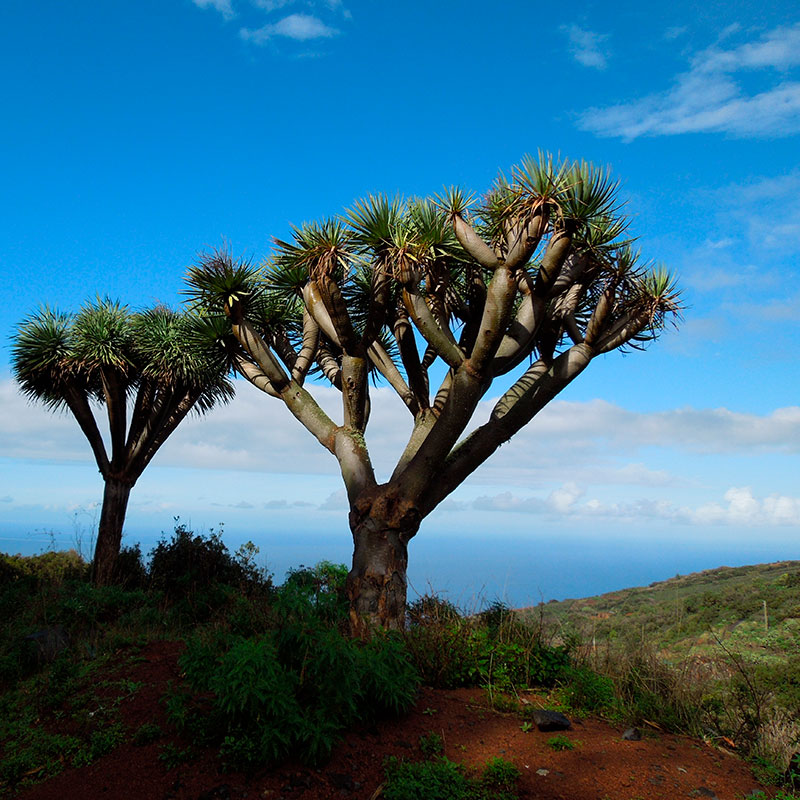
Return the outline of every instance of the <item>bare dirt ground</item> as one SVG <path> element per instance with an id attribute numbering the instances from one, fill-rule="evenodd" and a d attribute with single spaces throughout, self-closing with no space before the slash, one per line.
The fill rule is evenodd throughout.
<path id="1" fill-rule="evenodd" d="M 717 798 L 721 800 L 740 800 L 758 789 L 774 794 L 755 780 L 747 764 L 733 754 L 714 748 L 703 742 L 654 730 L 643 730 L 642 741 L 622 740 L 623 729 L 594 718 L 573 721 L 573 729 L 563 734 L 574 742 L 574 749 L 557 751 L 547 744 L 554 734 L 522 730 L 519 716 L 491 711 L 481 689 L 444 690 L 422 689 L 416 706 L 406 717 L 348 734 L 324 769 L 313 769 L 294 762 L 250 776 L 221 772 L 213 751 L 202 753 L 197 760 L 168 769 L 158 757 L 167 741 L 182 747 L 182 742 L 165 738 L 142 747 L 127 742 L 107 756 L 84 768 L 68 768 L 48 781 L 20 792 L 21 800 L 233 800 L 240 798 L 276 800 L 363 800 L 380 796 L 384 759 L 391 755 L 410 760 L 421 759 L 419 737 L 434 732 L 443 738 L 446 757 L 468 766 L 479 766 L 497 755 L 514 763 L 522 773 L 518 786 L 519 797 L 541 800 L 677 800 L 681 798 Z M 144 685 L 121 705 L 126 730 L 132 732 L 148 721 L 169 729 L 160 701 L 169 681 L 179 678 L 177 661 L 182 645 L 162 642 L 149 645 L 136 665 L 125 668 L 125 676 Z"/>

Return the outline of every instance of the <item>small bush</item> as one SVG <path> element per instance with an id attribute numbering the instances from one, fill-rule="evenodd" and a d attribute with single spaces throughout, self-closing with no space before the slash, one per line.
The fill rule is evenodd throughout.
<path id="1" fill-rule="evenodd" d="M 436 755 L 441 755 L 444 751 L 444 742 L 441 735 L 431 731 L 425 735 L 421 735 L 419 739 L 419 744 L 420 750 L 425 757 L 429 758 Z"/>
<path id="2" fill-rule="evenodd" d="M 574 710 L 595 713 L 607 713 L 612 711 L 616 704 L 616 699 L 614 683 L 609 677 L 603 676 L 584 666 L 566 669 L 560 681 L 560 696 L 565 705 Z"/>
<path id="3" fill-rule="evenodd" d="M 456 622 L 461 618 L 461 614 L 455 605 L 435 595 L 425 594 L 407 605 L 407 619 L 410 626 L 428 626 L 436 624 L 448 624 Z"/>
<path id="4" fill-rule="evenodd" d="M 399 637 L 390 634 L 376 635 L 366 645 L 343 636 L 334 628 L 324 626 L 310 611 L 264 635 L 246 638 L 217 630 L 190 639 L 180 664 L 186 676 L 187 688 L 171 692 L 166 705 L 171 722 L 200 745 L 216 743 L 226 767 L 245 770 L 264 763 L 275 763 L 294 753 L 313 765 L 325 760 L 347 725 L 405 711 L 415 700 L 418 678 Z"/>
<path id="5" fill-rule="evenodd" d="M 15 581 L 26 578 L 31 578 L 38 584 L 58 585 L 68 580 L 85 580 L 88 576 L 89 566 L 75 549 L 67 551 L 50 551 L 33 556 L 9 555 L 0 554 L 0 584 Z"/>
<path id="6" fill-rule="evenodd" d="M 463 768 L 444 757 L 414 763 L 404 762 L 393 757 L 388 759 L 385 765 L 386 780 L 383 789 L 383 797 L 387 800 L 514 800 L 513 790 L 520 773 L 514 765 L 499 758 L 494 759 L 487 764 L 480 779 L 468 777 Z"/>
<path id="7" fill-rule="evenodd" d="M 226 604 L 232 594 L 231 587 L 239 591 L 268 590 L 271 586 L 271 580 L 256 568 L 252 561 L 252 551 L 243 552 L 239 559 L 231 555 L 222 540 L 220 533 L 212 531 L 208 537 L 196 535 L 181 524 L 176 524 L 172 538 L 168 541 L 163 538 L 150 553 L 150 586 L 160 592 L 178 615 L 196 621 L 206 621 L 213 612 Z"/>
<path id="8" fill-rule="evenodd" d="M 478 685 L 491 687 L 492 692 L 514 691 L 530 686 L 552 687 L 570 664 L 569 649 L 563 646 L 552 647 L 542 642 L 539 628 L 522 621 L 502 603 L 496 603 L 476 618 L 468 619 L 460 616 L 451 604 L 432 596 L 425 596 L 412 605 L 409 616 L 411 623 L 405 635 L 406 644 L 425 683 L 438 688 L 452 688 Z"/>
<path id="9" fill-rule="evenodd" d="M 135 731 L 132 737 L 133 744 L 140 746 L 148 745 L 163 737 L 163 732 L 160 726 L 154 723 L 144 723 Z"/>
<path id="10" fill-rule="evenodd" d="M 577 743 L 565 735 L 561 734 L 549 738 L 546 742 L 547 746 L 556 751 L 566 751 L 575 749 Z"/>
<path id="11" fill-rule="evenodd" d="M 144 563 L 140 545 L 138 543 L 132 546 L 121 547 L 114 566 L 113 584 L 129 590 L 139 590 L 147 588 L 148 578 L 148 571 Z"/>
<path id="12" fill-rule="evenodd" d="M 500 757 L 495 757 L 486 764 L 483 770 L 482 777 L 482 781 L 485 786 L 496 789 L 509 790 L 513 790 L 521 774 L 519 769 L 512 763 Z"/>
<path id="13" fill-rule="evenodd" d="M 462 768 L 443 757 L 432 761 L 409 763 L 393 758 L 388 759 L 385 767 L 386 779 L 382 795 L 387 800 L 469 800 L 475 797 L 474 786 L 464 774 Z"/>

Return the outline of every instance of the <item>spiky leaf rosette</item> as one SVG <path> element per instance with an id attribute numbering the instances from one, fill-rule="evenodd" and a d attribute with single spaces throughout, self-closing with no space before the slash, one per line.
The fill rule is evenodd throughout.
<path id="1" fill-rule="evenodd" d="M 188 288 L 186 292 L 193 306 L 202 308 L 208 312 L 221 314 L 246 315 L 251 304 L 255 301 L 262 290 L 259 269 L 253 266 L 251 262 L 234 258 L 228 250 L 219 249 L 200 254 L 197 264 L 190 267 L 187 272 Z"/>
<path id="2" fill-rule="evenodd" d="M 134 352 L 141 377 L 154 381 L 161 390 L 197 397 L 193 411 L 204 414 L 219 402 L 225 402 L 233 396 L 233 388 L 227 376 L 231 366 L 230 359 L 224 345 L 225 329 L 220 318 L 204 318 L 196 314 L 176 312 L 166 307 L 161 306 L 134 314 L 131 325 L 135 339 Z"/>
<path id="3" fill-rule="evenodd" d="M 72 364 L 71 327 L 73 316 L 45 306 L 27 318 L 19 325 L 11 348 L 13 373 L 22 390 L 29 398 L 38 400 L 53 408 L 63 408 L 65 401 L 65 393 L 70 383 L 76 384 L 84 391 L 88 391 L 91 384 L 90 374 Z"/>

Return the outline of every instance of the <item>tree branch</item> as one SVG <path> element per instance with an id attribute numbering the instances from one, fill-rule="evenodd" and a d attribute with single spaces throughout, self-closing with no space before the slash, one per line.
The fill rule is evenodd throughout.
<path id="1" fill-rule="evenodd" d="M 457 368 L 464 360 L 464 355 L 455 342 L 448 327 L 441 328 L 424 299 L 415 291 L 403 288 L 403 295 L 404 304 L 417 329 L 436 352 L 450 367 Z"/>
<path id="2" fill-rule="evenodd" d="M 253 385 L 260 390 L 272 397 L 280 398 L 280 394 L 275 389 L 263 371 L 240 355 L 236 355 L 234 362 L 237 371 Z"/>
<path id="3" fill-rule="evenodd" d="M 399 396 L 414 417 L 419 412 L 419 405 L 414 395 L 394 363 L 380 343 L 376 341 L 369 346 L 368 353 L 370 360 Z"/>
<path id="4" fill-rule="evenodd" d="M 407 316 L 398 316 L 393 327 L 393 333 L 398 346 L 401 360 L 407 376 L 410 388 L 416 399 L 419 408 L 424 409 L 429 406 L 428 383 L 422 367 L 412 327 Z"/>
<path id="5" fill-rule="evenodd" d="M 313 364 L 319 348 L 320 328 L 305 305 L 303 311 L 303 326 L 302 347 L 291 373 L 293 379 L 302 386 L 310 368 Z"/>
<path id="6" fill-rule="evenodd" d="M 488 269 L 493 270 L 501 264 L 501 260 L 490 246 L 485 242 L 468 222 L 459 214 L 453 214 L 454 232 L 463 249 L 477 262 Z"/>
<path id="7" fill-rule="evenodd" d="M 469 356 L 469 362 L 472 369 L 483 375 L 494 357 L 501 342 L 508 324 L 517 290 L 517 281 L 515 275 L 505 266 L 499 266 L 495 271 L 487 289 L 487 295 L 475 344 Z"/>
<path id="8" fill-rule="evenodd" d="M 127 394 L 120 375 L 113 371 L 111 375 L 105 367 L 100 367 L 100 373 L 109 425 L 111 448 L 111 459 L 112 469 L 117 469 L 121 466 L 120 462 L 125 460 L 127 418 Z"/>
<path id="9" fill-rule="evenodd" d="M 110 464 L 103 439 L 85 393 L 68 386 L 65 391 L 65 401 L 87 439 L 92 449 L 100 473 L 105 477 L 109 474 Z"/>
<path id="10" fill-rule="evenodd" d="M 430 483 L 418 502 L 421 514 L 427 514 L 480 465 L 502 444 L 507 441 L 524 426 L 562 390 L 586 368 L 594 354 L 584 343 L 572 347 L 557 357 L 549 367 L 541 361 L 536 362 L 498 402 L 488 421 L 459 444 L 448 457 L 436 480 Z"/>
<path id="11" fill-rule="evenodd" d="M 290 383 L 290 378 L 268 347 L 262 338 L 249 322 L 243 318 L 238 321 L 232 321 L 232 331 L 246 352 L 251 356 L 277 392 L 283 392 Z"/>

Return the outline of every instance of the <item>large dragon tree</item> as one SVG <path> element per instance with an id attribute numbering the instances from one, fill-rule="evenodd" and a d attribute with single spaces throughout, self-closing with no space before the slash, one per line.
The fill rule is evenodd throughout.
<path id="1" fill-rule="evenodd" d="M 93 580 L 102 586 L 112 581 L 131 489 L 166 439 L 192 410 L 202 414 L 234 394 L 228 376 L 230 365 L 212 321 L 160 307 L 134 313 L 118 303 L 99 298 L 72 315 L 45 308 L 25 319 L 18 327 L 12 346 L 13 371 L 23 393 L 55 410 L 69 410 L 86 436 L 105 484 L 93 563 Z M 96 414 L 104 409 L 108 428 L 108 447 L 101 433 Z"/>
<path id="2" fill-rule="evenodd" d="M 618 186 L 604 169 L 541 155 L 523 160 L 508 179 L 501 176 L 479 203 L 455 188 L 434 199 L 401 201 L 369 196 L 341 217 L 295 228 L 292 242 L 277 241 L 277 252 L 260 270 L 220 252 L 206 254 L 189 272 L 189 295 L 209 313 L 227 317 L 238 346 L 235 364 L 242 376 L 269 395 L 283 401 L 299 422 L 338 460 L 349 502 L 354 555 L 347 583 L 353 633 L 363 634 L 370 625 L 402 627 L 405 614 L 407 547 L 423 519 L 491 454 L 531 420 L 599 355 L 621 348 L 640 348 L 656 336 L 681 307 L 674 281 L 664 269 L 641 261 L 631 244 L 617 197 Z M 371 375 L 379 377 L 395 390 L 413 418 L 413 430 L 390 478 L 380 483 L 375 477 L 366 440 Z M 311 374 L 341 390 L 342 419 L 334 422 L 314 400 Z M 464 435 L 474 410 L 496 379 L 501 391 L 488 418 L 468 435 Z"/>

